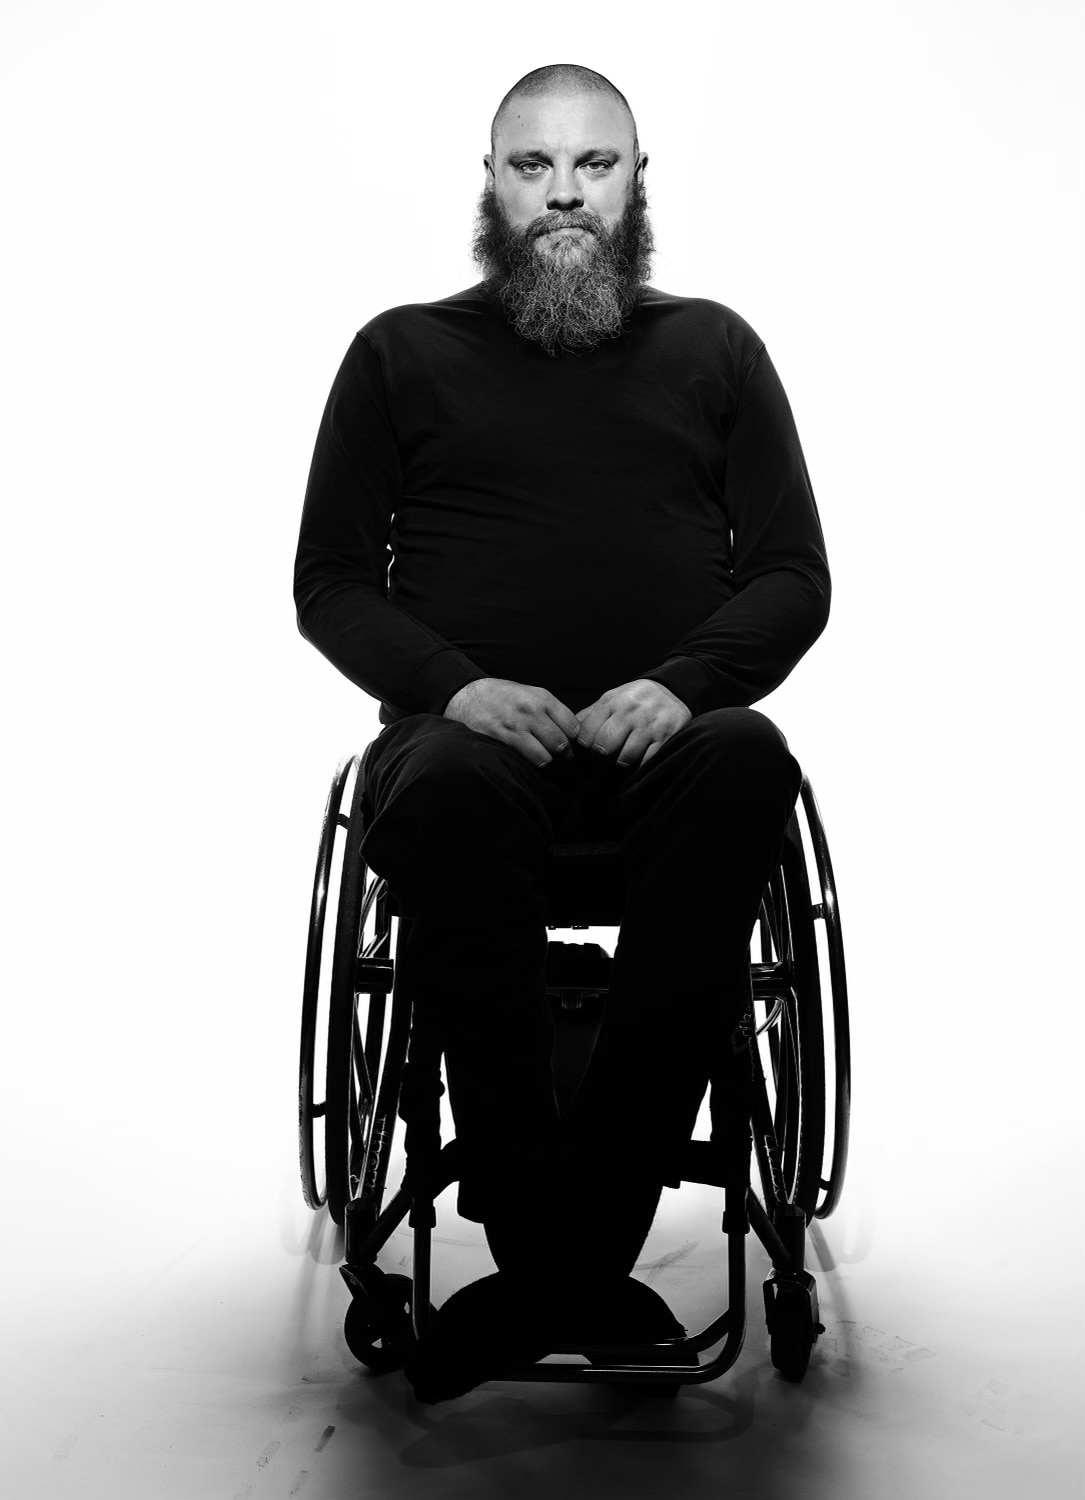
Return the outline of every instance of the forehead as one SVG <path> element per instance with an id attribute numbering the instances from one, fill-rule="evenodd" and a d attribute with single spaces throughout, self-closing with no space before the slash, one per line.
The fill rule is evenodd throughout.
<path id="1" fill-rule="evenodd" d="M 633 128 L 630 116 L 620 102 L 603 93 L 590 94 L 553 94 L 513 98 L 495 126 L 495 146 L 498 153 L 535 149 L 552 154 L 610 147 L 632 154 Z"/>

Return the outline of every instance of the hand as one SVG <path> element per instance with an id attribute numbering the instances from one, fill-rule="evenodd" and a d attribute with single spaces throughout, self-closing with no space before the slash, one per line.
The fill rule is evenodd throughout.
<path id="1" fill-rule="evenodd" d="M 570 741 L 576 737 L 580 726 L 576 715 L 546 690 L 504 679 L 484 678 L 469 682 L 454 695 L 444 709 L 444 717 L 464 723 L 474 730 L 512 746 L 539 767 L 549 764 L 554 757 L 568 752 Z"/>
<path id="2" fill-rule="evenodd" d="M 628 766 L 646 763 L 665 741 L 693 718 L 687 705 L 662 684 L 650 679 L 638 679 L 606 692 L 593 704 L 579 713 L 578 744 L 600 753 L 617 756 L 619 765 Z"/>

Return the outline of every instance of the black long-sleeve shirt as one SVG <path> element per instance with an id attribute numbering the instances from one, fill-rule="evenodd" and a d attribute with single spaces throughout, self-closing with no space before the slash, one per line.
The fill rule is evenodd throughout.
<path id="1" fill-rule="evenodd" d="M 416 712 L 440 713 L 456 690 L 480 677 L 500 677 L 544 687 L 575 712 L 627 680 L 653 677 L 698 713 L 717 706 L 748 705 L 777 687 L 821 632 L 827 619 L 830 589 L 822 532 L 790 406 L 762 342 L 743 319 L 721 304 L 646 289 L 623 335 L 584 354 L 551 356 L 513 331 L 496 301 L 482 284 L 441 301 L 396 307 L 373 318 L 354 339 L 335 379 L 317 436 L 294 571 L 299 628 L 351 681 L 382 702 L 382 723 Z"/>

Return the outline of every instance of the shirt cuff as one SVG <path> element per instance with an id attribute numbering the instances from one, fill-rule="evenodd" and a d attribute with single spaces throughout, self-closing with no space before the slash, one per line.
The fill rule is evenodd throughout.
<path id="1" fill-rule="evenodd" d="M 690 657 L 677 657 L 664 662 L 659 668 L 639 674 L 643 678 L 659 682 L 685 703 L 693 715 L 705 712 L 714 706 L 713 683 L 707 667 L 697 659 Z"/>
<path id="2" fill-rule="evenodd" d="M 451 647 L 433 654 L 416 672 L 411 687 L 411 697 L 415 712 L 442 714 L 452 696 L 469 682 L 481 679 L 487 675 L 465 656 Z"/>

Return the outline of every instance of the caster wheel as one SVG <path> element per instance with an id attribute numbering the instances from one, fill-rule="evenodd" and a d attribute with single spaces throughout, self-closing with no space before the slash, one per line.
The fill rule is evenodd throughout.
<path id="1" fill-rule="evenodd" d="M 799 1382 L 806 1373 L 814 1345 L 823 1328 L 818 1319 L 817 1295 L 812 1276 L 808 1273 L 786 1276 L 774 1272 L 765 1285 L 766 1306 L 770 1339 L 770 1355 L 772 1364 L 786 1380 Z"/>
<path id="2" fill-rule="evenodd" d="M 802 1380 L 807 1370 L 813 1347 L 813 1340 L 794 1333 L 777 1330 L 770 1338 L 770 1348 L 771 1362 L 784 1378 L 796 1383 Z"/>
<path id="3" fill-rule="evenodd" d="M 392 1274 L 383 1276 L 377 1288 L 354 1296 L 347 1311 L 344 1322 L 344 1337 L 351 1352 L 360 1363 L 380 1374 L 401 1367 L 413 1340 L 411 1313 L 412 1282 L 408 1276 Z"/>

